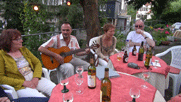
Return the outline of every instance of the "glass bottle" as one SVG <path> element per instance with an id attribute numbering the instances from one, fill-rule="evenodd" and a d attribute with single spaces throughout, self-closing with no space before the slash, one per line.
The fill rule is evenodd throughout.
<path id="1" fill-rule="evenodd" d="M 149 47 L 149 50 L 147 47 L 146 57 L 144 65 L 147 69 L 150 67 L 152 56 L 152 47 Z"/>
<path id="2" fill-rule="evenodd" d="M 111 82 L 109 78 L 109 68 L 105 68 L 105 75 L 101 82 L 100 98 L 100 102 L 111 102 Z"/>
<path id="3" fill-rule="evenodd" d="M 90 89 L 92 89 L 96 88 L 96 67 L 94 65 L 94 60 L 93 56 L 90 56 L 90 64 L 88 68 L 88 77 L 87 75 L 88 81 L 87 80 L 88 84 L 88 88 Z"/>
<path id="4" fill-rule="evenodd" d="M 136 56 L 137 51 L 136 46 L 135 44 L 132 51 L 132 55 L 135 56 Z"/>
<path id="5" fill-rule="evenodd" d="M 123 57 L 123 62 L 126 63 L 128 62 L 128 55 L 126 50 Z"/>
<path id="6" fill-rule="evenodd" d="M 143 45 L 144 43 L 142 40 L 141 45 L 139 49 L 138 58 L 139 61 L 143 61 L 144 49 Z"/>

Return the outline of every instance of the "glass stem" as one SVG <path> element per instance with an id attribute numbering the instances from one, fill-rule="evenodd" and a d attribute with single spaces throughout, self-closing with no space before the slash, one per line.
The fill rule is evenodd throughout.
<path id="1" fill-rule="evenodd" d="M 133 97 L 132 102 L 136 102 L 135 97 L 134 99 Z"/>
<path id="2" fill-rule="evenodd" d="M 64 85 L 64 90 L 66 90 L 66 85 Z"/>

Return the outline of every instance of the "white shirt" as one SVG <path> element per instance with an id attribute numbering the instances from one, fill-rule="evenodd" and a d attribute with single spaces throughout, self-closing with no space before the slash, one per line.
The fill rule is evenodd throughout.
<path id="1" fill-rule="evenodd" d="M 144 44 L 145 45 L 147 46 L 146 38 L 145 40 L 144 38 L 141 34 L 137 34 L 136 31 L 132 31 L 128 34 L 127 39 L 128 40 L 130 40 L 135 43 L 141 43 L 143 40 Z M 149 32 L 144 32 L 144 33 L 148 38 L 153 39 L 151 35 L 152 34 L 147 33 Z M 129 52 L 132 52 L 133 46 L 131 47 L 129 47 Z M 137 52 L 139 51 L 139 47 L 141 46 L 136 46 Z"/>

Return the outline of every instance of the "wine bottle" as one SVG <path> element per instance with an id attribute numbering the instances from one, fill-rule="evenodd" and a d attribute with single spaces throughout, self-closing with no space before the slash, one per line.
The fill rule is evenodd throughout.
<path id="1" fill-rule="evenodd" d="M 94 65 L 94 61 L 93 56 L 90 56 L 90 64 L 88 68 L 88 77 L 87 75 L 88 79 L 88 87 L 89 89 L 93 89 L 96 88 L 96 67 Z"/>
<path id="2" fill-rule="evenodd" d="M 138 59 L 139 61 L 143 61 L 144 49 L 143 44 L 144 42 L 142 40 L 141 45 L 139 49 Z"/>
<path id="3" fill-rule="evenodd" d="M 137 51 L 136 46 L 135 44 L 132 51 L 132 55 L 135 56 L 136 56 Z"/>
<path id="4" fill-rule="evenodd" d="M 128 62 L 128 55 L 126 50 L 123 57 L 123 62 L 126 63 Z"/>
<path id="5" fill-rule="evenodd" d="M 100 98 L 100 102 L 111 102 L 111 81 L 109 79 L 109 68 L 105 68 L 105 75 L 101 82 Z"/>
<path id="6" fill-rule="evenodd" d="M 152 56 L 152 48 L 150 46 L 149 49 L 147 47 L 146 57 L 144 65 L 147 69 L 150 67 Z"/>

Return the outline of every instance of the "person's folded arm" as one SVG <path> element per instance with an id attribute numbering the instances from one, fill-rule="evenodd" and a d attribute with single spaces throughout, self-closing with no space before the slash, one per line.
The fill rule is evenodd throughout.
<path id="1" fill-rule="evenodd" d="M 35 78 L 41 78 L 42 72 L 42 65 L 39 59 L 32 54 L 31 51 L 29 51 L 26 47 L 25 50 L 27 54 L 26 58 L 27 57 L 29 58 L 27 59 L 29 63 L 34 71 L 33 74 L 33 78 L 37 77 Z"/>

